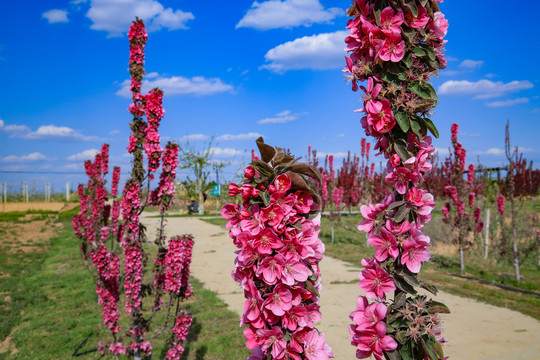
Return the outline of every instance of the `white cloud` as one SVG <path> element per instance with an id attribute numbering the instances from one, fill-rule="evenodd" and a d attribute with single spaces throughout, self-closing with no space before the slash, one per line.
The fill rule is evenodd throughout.
<path id="1" fill-rule="evenodd" d="M 111 135 L 116 135 L 121 133 L 121 131 L 119 130 L 113 130 L 108 133 Z"/>
<path id="2" fill-rule="evenodd" d="M 12 138 L 15 134 L 21 133 L 28 132 L 31 130 L 28 126 L 24 125 L 15 125 L 17 124 L 11 125 L 6 125 L 4 121 L 0 118 L 0 131 L 3 131 L 11 134 Z"/>
<path id="3" fill-rule="evenodd" d="M 347 31 L 338 31 L 331 33 L 326 33 L 298 38 L 292 41 L 287 42 L 269 50 L 265 55 L 265 59 L 268 63 L 261 66 L 260 68 L 264 68 L 277 73 L 283 73 L 289 70 L 306 69 L 322 70 L 327 69 L 337 69 L 343 66 L 345 53 L 344 48 L 344 40 L 348 33 Z"/>
<path id="4" fill-rule="evenodd" d="M 441 148 L 435 147 L 435 151 L 434 152 L 440 156 L 447 155 L 449 154 L 449 149 L 447 148 Z"/>
<path id="5" fill-rule="evenodd" d="M 330 8 L 326 9 L 320 4 L 319 0 L 270 0 L 259 3 L 255 1 L 245 15 L 236 26 L 236 28 L 244 27 L 265 30 L 279 28 L 291 28 L 297 26 L 304 26 L 308 27 L 316 23 L 329 23 L 337 16 L 344 14 L 343 10 L 339 8 Z"/>
<path id="6" fill-rule="evenodd" d="M 459 65 L 460 68 L 465 69 L 471 70 L 479 68 L 484 64 L 484 61 L 478 61 L 467 59 L 465 60 L 463 60 Z"/>
<path id="7" fill-rule="evenodd" d="M 153 0 L 91 0 L 89 9 L 86 15 L 93 23 L 90 29 L 106 31 L 110 37 L 119 36 L 126 32 L 133 20 L 136 16 L 144 20 L 149 31 L 156 31 L 165 28 L 170 30 L 183 29 L 187 29 L 186 23 L 190 20 L 194 19 L 194 15 L 191 13 L 164 7 L 159 1 Z"/>
<path id="8" fill-rule="evenodd" d="M 53 160 L 48 158 L 44 155 L 38 152 L 34 152 L 27 155 L 18 156 L 14 155 L 7 156 L 0 159 L 1 162 L 25 162 L 40 161 L 40 160 L 44 161 L 48 161 Z"/>
<path id="9" fill-rule="evenodd" d="M 489 148 L 488 150 L 480 151 L 475 152 L 480 155 L 505 156 L 505 150 L 500 148 Z M 521 153 L 526 153 L 531 152 L 534 150 L 532 148 L 522 147 L 518 147 L 518 152 Z M 514 149 L 512 149 L 513 153 Z"/>
<path id="10" fill-rule="evenodd" d="M 18 125 L 14 124 L 10 125 L 6 125 L 4 121 L 0 119 L 0 130 L 10 134 L 10 138 L 35 139 L 73 139 L 85 141 L 99 141 L 103 139 L 95 136 L 85 136 L 78 131 L 68 127 L 51 125 L 41 125 L 36 131 L 32 131 L 31 128 L 25 125 Z"/>
<path id="11" fill-rule="evenodd" d="M 247 153 L 244 151 L 239 150 L 234 148 L 223 148 L 214 147 L 210 148 L 210 153 L 212 156 L 226 158 L 238 156 L 245 156 Z"/>
<path id="12" fill-rule="evenodd" d="M 193 134 L 189 135 L 189 134 L 178 139 L 179 142 L 201 141 L 202 141 L 210 139 L 209 138 L 209 136 L 202 134 Z"/>
<path id="13" fill-rule="evenodd" d="M 438 89 L 438 93 L 442 95 L 475 95 L 474 99 L 486 99 L 501 96 L 508 93 L 516 92 L 527 89 L 533 88 L 535 86 L 529 81 L 513 81 L 506 83 L 499 81 L 496 82 L 483 79 L 475 82 L 464 80 L 459 81 L 451 80 L 444 82 Z"/>
<path id="14" fill-rule="evenodd" d="M 333 155 L 334 157 L 334 159 L 345 158 L 349 155 L 348 154 L 347 152 L 321 152 L 317 151 L 317 156 L 319 159 L 323 159 L 328 155 Z"/>
<path id="15" fill-rule="evenodd" d="M 96 149 L 89 149 L 76 154 L 74 154 L 68 157 L 67 160 L 72 161 L 89 160 L 93 160 L 96 154 L 98 154 L 100 151 Z"/>
<path id="16" fill-rule="evenodd" d="M 515 98 L 517 99 L 512 99 L 508 100 L 500 101 L 487 102 L 485 106 L 495 108 L 501 107 L 505 107 L 512 106 L 517 104 L 521 104 L 529 102 L 529 98 Z"/>
<path id="17" fill-rule="evenodd" d="M 540 108 L 533 108 L 535 109 L 531 110 L 531 113 L 534 114 L 540 113 Z"/>
<path id="18" fill-rule="evenodd" d="M 303 113 L 294 113 L 294 114 L 289 110 L 285 110 L 275 115 L 275 117 L 271 117 L 262 119 L 257 122 L 258 124 L 262 124 L 275 123 L 273 124 L 285 123 L 293 121 L 297 119 Z"/>
<path id="19" fill-rule="evenodd" d="M 58 23 L 69 22 L 67 15 L 69 13 L 65 10 L 57 9 L 52 9 L 43 13 L 42 16 L 44 18 L 48 21 L 49 24 Z"/>
<path id="20" fill-rule="evenodd" d="M 485 77 L 490 79 L 493 78 L 498 77 L 498 75 L 494 73 L 489 73 L 485 75 Z"/>
<path id="21" fill-rule="evenodd" d="M 264 135 L 257 133 L 251 132 L 249 133 L 232 135 L 234 134 L 225 134 L 215 138 L 219 141 L 227 141 L 248 140 L 254 140 Z"/>
<path id="22" fill-rule="evenodd" d="M 176 95 L 187 95 L 189 94 L 199 96 L 228 92 L 233 92 L 233 86 L 225 83 L 220 78 L 206 78 L 201 76 L 197 76 L 190 79 L 180 76 L 163 77 L 158 75 L 157 73 L 151 73 L 146 77 L 151 80 L 144 80 L 142 86 L 142 91 L 145 92 L 153 88 L 158 87 L 163 90 L 167 96 Z M 122 82 L 122 87 L 116 94 L 127 98 L 131 98 L 130 85 L 129 79 Z"/>
<path id="23" fill-rule="evenodd" d="M 13 137 L 19 137 L 25 139 L 73 139 L 87 141 L 97 141 L 101 140 L 99 137 L 82 135 L 80 132 L 71 128 L 63 126 L 47 125 L 42 125 L 35 131 L 23 134 L 18 135 L 14 134 Z"/>

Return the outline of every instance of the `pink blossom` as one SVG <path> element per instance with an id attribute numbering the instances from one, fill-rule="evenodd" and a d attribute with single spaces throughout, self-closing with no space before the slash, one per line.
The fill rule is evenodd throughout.
<path id="1" fill-rule="evenodd" d="M 398 345 L 396 341 L 386 334 L 386 327 L 383 321 L 379 321 L 374 327 L 358 331 L 354 329 L 354 325 L 350 325 L 351 343 L 357 347 L 356 357 L 360 359 L 366 358 L 373 355 L 376 360 L 383 360 L 383 351 L 391 351 L 396 349 Z"/>
<path id="2" fill-rule="evenodd" d="M 382 262 L 386 260 L 390 256 L 395 259 L 399 256 L 399 252 L 398 245 L 394 236 L 387 230 L 383 227 L 381 230 L 381 235 L 372 234 L 368 238 L 369 244 L 377 248 L 375 252 L 375 257 L 377 261 Z"/>
<path id="3" fill-rule="evenodd" d="M 261 350 L 265 350 L 271 348 L 271 353 L 274 359 L 278 357 L 286 347 L 287 341 L 283 337 L 284 335 L 282 331 L 278 326 L 274 326 L 271 330 L 263 329 L 257 330 L 257 334 L 260 338 L 262 342 L 261 346 Z"/>
<path id="4" fill-rule="evenodd" d="M 367 123 L 379 134 L 387 133 L 393 128 L 396 122 L 392 111 L 390 102 L 386 99 L 382 99 L 381 101 L 371 101 L 367 104 L 366 109 L 368 113 L 367 119 Z"/>
<path id="5" fill-rule="evenodd" d="M 375 298 L 386 299 L 385 293 L 393 291 L 396 289 L 395 284 L 386 271 L 381 268 L 380 265 L 372 260 L 362 259 L 362 265 L 366 268 L 360 272 L 359 277 L 361 281 L 359 285 L 361 289 L 365 291 L 368 298 L 377 299 Z"/>
<path id="6" fill-rule="evenodd" d="M 401 194 L 405 194 L 407 190 L 407 186 L 408 182 L 416 183 L 420 180 L 417 175 L 410 170 L 405 167 L 399 167 L 394 170 L 394 172 L 390 173 L 386 176 L 385 181 L 390 182 L 394 181 L 395 185 L 394 186 L 397 192 Z"/>
<path id="7" fill-rule="evenodd" d="M 380 48 L 378 55 L 381 60 L 383 61 L 400 62 L 403 58 L 405 54 L 404 47 L 405 45 L 400 32 L 391 32 L 386 39 Z"/>
<path id="8" fill-rule="evenodd" d="M 359 296 L 357 299 L 357 310 L 351 313 L 350 317 L 356 325 L 356 329 L 360 330 L 368 328 L 373 327 L 380 321 L 386 317 L 387 307 L 383 303 L 379 303 L 375 302 L 369 305 L 367 298 L 363 296 Z"/>
<path id="9" fill-rule="evenodd" d="M 307 360 L 327 360 L 334 357 L 329 346 L 327 344 L 325 338 L 324 333 L 320 333 L 316 330 L 312 330 L 306 334 L 303 339 L 304 341 L 304 353 Z"/>
<path id="10" fill-rule="evenodd" d="M 418 273 L 420 270 L 422 262 L 429 260 L 430 256 L 429 250 L 427 249 L 428 243 L 423 241 L 416 241 L 412 239 L 408 239 L 403 242 L 403 248 L 404 250 L 401 259 L 402 264 L 406 265 L 409 270 L 414 273 Z"/>
<path id="11" fill-rule="evenodd" d="M 386 35 L 390 35 L 394 33 L 401 34 L 401 25 L 404 20 L 403 11 L 400 9 L 395 13 L 392 7 L 387 7 L 381 11 L 380 18 L 381 27 Z"/>

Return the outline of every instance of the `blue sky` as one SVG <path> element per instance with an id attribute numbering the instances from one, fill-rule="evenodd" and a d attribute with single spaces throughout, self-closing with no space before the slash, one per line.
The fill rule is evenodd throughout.
<path id="1" fill-rule="evenodd" d="M 256 137 L 263 135 L 268 143 L 291 149 L 294 155 L 303 156 L 309 144 L 322 153 L 334 153 L 338 158 L 349 150 L 358 153 L 363 132 L 360 125 L 360 115 L 352 112 L 360 106 L 360 93 L 353 93 L 345 82 L 341 70 L 344 65 L 345 10 L 350 1 L 290 0 L 258 1 L 114 0 L 0 1 L 0 125 L 0 181 L 53 182 L 58 189 L 66 180 L 75 183 L 84 181 L 82 162 L 105 142 L 111 145 L 111 162 L 122 166 L 127 174 L 130 158 L 125 156 L 131 115 L 126 111 L 130 101 L 126 94 L 128 43 L 125 33 L 136 14 L 144 19 L 149 30 L 146 61 L 149 85 L 162 87 L 165 91 L 164 104 L 166 112 L 161 129 L 163 138 L 184 144 L 187 135 L 199 148 L 214 135 L 214 159 L 232 162 L 224 175 L 230 179 L 239 162 L 248 161 Z M 507 1 L 483 2 L 447 1 L 440 5 L 450 24 L 447 47 L 448 67 L 433 81 L 441 99 L 433 118 L 442 136 L 434 144 L 444 154 L 450 143 L 449 128 L 454 121 L 460 124 L 460 139 L 468 151 L 468 161 L 479 161 L 490 166 L 504 164 L 504 127 L 507 120 L 511 122 L 512 143 L 520 147 L 526 158 L 540 162 L 540 105 L 537 26 L 525 13 L 539 13 L 540 4 L 530 1 L 526 8 L 513 9 Z"/>

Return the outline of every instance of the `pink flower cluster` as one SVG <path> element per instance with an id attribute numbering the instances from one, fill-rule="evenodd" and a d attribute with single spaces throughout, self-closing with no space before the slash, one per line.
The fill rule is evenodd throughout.
<path id="1" fill-rule="evenodd" d="M 297 359 L 324 360 L 334 357 L 323 335 L 314 328 L 314 323 L 321 319 L 318 300 L 321 287 L 318 263 L 322 258 L 324 246 L 319 237 L 320 215 L 316 216 L 318 205 L 312 196 L 305 191 L 294 189 L 290 175 L 296 177 L 300 175 L 282 173 L 265 183 L 268 178 L 263 178 L 258 170 L 249 165 L 245 172 L 246 178 L 242 187 L 232 183 L 228 191 L 231 196 L 241 195 L 242 205 L 228 204 L 222 208 L 222 216 L 228 220 L 227 226 L 234 244 L 239 248 L 232 276 L 244 289 L 246 300 L 241 324 L 249 325 L 244 330 L 248 348 L 254 351 L 249 359 L 266 359 L 269 355 L 274 359 Z"/>
<path id="2" fill-rule="evenodd" d="M 193 289 L 189 282 L 190 267 L 193 247 L 193 237 L 190 235 L 184 235 L 181 237 L 179 236 L 171 238 L 168 245 L 168 249 L 163 261 L 164 271 L 164 287 L 166 292 L 171 292 L 181 297 L 186 298 L 190 296 L 193 292 Z"/>
<path id="3" fill-rule="evenodd" d="M 498 212 L 502 215 L 504 215 L 505 211 L 505 199 L 504 195 L 500 194 L 498 194 L 497 197 L 497 208 Z"/>
<path id="4" fill-rule="evenodd" d="M 183 348 L 182 343 L 186 341 L 188 334 L 189 329 L 192 323 L 193 319 L 192 315 L 187 313 L 183 310 L 180 310 L 180 314 L 175 317 L 175 325 L 173 329 L 173 343 L 171 348 L 167 351 L 166 359 L 171 360 L 179 360 L 184 351 L 184 346 Z"/>
<path id="5" fill-rule="evenodd" d="M 178 145 L 171 142 L 169 142 L 162 153 L 162 172 L 160 176 L 160 181 L 157 188 L 152 191 L 150 195 L 150 202 L 151 204 L 160 206 L 160 211 L 165 211 L 174 201 L 175 188 L 174 181 L 176 177 L 176 172 L 178 165 L 178 153 L 179 149 Z"/>
<path id="6" fill-rule="evenodd" d="M 376 139 L 375 149 L 387 159 L 387 175 L 384 180 L 396 191 L 375 205 L 363 205 L 360 210 L 364 218 L 357 228 L 368 233 L 368 243 L 376 248 L 374 259 L 363 259 L 359 285 L 366 295 L 358 298 L 356 310 L 350 315 L 353 322 L 349 329 L 351 344 L 357 348 L 357 358 L 365 358 L 372 355 L 378 360 L 388 357 L 384 352 L 391 352 L 408 343 L 413 348 L 421 348 L 418 338 L 397 339 L 396 334 L 413 325 L 402 311 L 416 299 L 407 298 L 406 294 L 417 295 L 414 287 L 420 285 L 416 275 L 424 262 L 430 259 L 429 245 L 431 240 L 422 231 L 425 224 L 431 220 L 431 213 L 435 205 L 433 195 L 420 188 L 426 172 L 432 170 L 431 160 L 434 149 L 428 131 L 438 136 L 435 126 L 426 116 L 431 113 L 438 100 L 434 89 L 429 83 L 430 75 L 447 66 L 443 54 L 448 24 L 435 1 L 411 2 L 356 0 L 348 11 L 351 18 L 346 25 L 350 35 L 345 39 L 347 46 L 345 50 L 351 53 L 343 69 L 355 92 L 359 89 L 357 81 L 367 81 L 367 87 L 360 86 L 364 94 L 361 124 L 366 134 Z M 386 305 L 388 292 L 395 292 L 392 307 Z M 375 300 L 369 305 L 367 298 Z M 423 332 L 428 325 L 422 325 Z"/>
<path id="7" fill-rule="evenodd" d="M 163 224 L 158 229 L 158 254 L 154 260 L 154 280 L 143 285 L 143 265 L 145 256 L 143 252 L 142 241 L 145 237 L 140 221 L 140 214 L 147 204 L 159 205 L 162 217 L 174 198 L 174 183 L 178 161 L 178 145 L 170 142 L 162 150 L 158 131 L 160 121 L 164 114 L 162 106 L 162 90 L 154 89 L 147 95 L 139 94 L 144 73 L 144 50 L 147 36 L 143 22 L 137 19 L 130 28 L 128 35 L 130 40 L 130 61 L 131 87 L 133 102 L 129 109 L 133 116 L 128 150 L 134 157 L 131 175 L 124 185 L 121 201 L 117 199 L 120 179 L 120 168 L 113 169 L 111 190 L 112 204 L 108 204 L 109 194 L 105 186 L 104 176 L 109 170 L 109 146 L 105 143 L 93 162 L 87 161 L 84 166 L 89 179 L 87 189 L 81 184 L 78 189 L 82 211 L 72 219 L 75 233 L 81 241 L 81 250 L 84 256 L 96 270 L 98 299 L 103 315 L 103 323 L 111 330 L 113 341 L 109 344 L 98 343 L 100 353 L 125 354 L 130 357 L 149 356 L 152 352 L 152 346 L 145 335 L 151 329 L 150 322 L 163 305 L 163 293 L 170 292 L 169 308 L 193 293 L 189 281 L 189 267 L 193 242 L 191 236 L 173 238 L 167 250 Z M 120 253 L 123 249 L 123 288 L 126 300 L 125 307 L 131 318 L 130 330 L 122 333 L 118 325 L 120 315 L 118 307 L 120 296 Z M 173 332 L 178 340 L 187 333 L 189 327 L 185 321 L 177 319 Z M 150 183 L 161 164 L 162 170 L 158 187 L 151 190 Z M 143 307 L 142 298 L 154 294 L 154 305 L 150 308 Z M 144 151 L 148 160 L 147 167 L 143 165 Z M 125 346 L 124 337 L 130 337 L 129 346 Z M 170 358 L 179 359 L 173 353 Z M 142 120 L 145 114 L 148 121 Z M 153 312 L 147 317 L 147 311 Z M 143 183 L 148 180 L 148 187 Z"/>
<path id="8" fill-rule="evenodd" d="M 453 147 L 453 151 L 445 161 L 445 165 L 448 169 L 446 178 L 445 195 L 449 197 L 450 201 L 445 203 L 442 209 L 443 219 L 444 222 L 453 224 L 455 228 L 459 228 L 460 226 L 467 227 L 470 219 L 470 213 L 473 213 L 474 227 L 474 232 L 481 232 L 484 226 L 480 218 L 481 212 L 480 206 L 475 208 L 475 203 L 477 194 L 480 190 L 475 178 L 475 168 L 474 164 L 470 164 L 467 168 L 467 181 L 465 182 L 463 178 L 463 173 L 466 167 L 466 151 L 458 140 L 459 125 L 456 123 L 451 126 L 451 138 Z M 451 215 L 453 207 L 455 208 L 455 216 L 452 220 Z M 469 206 L 469 212 L 464 208 Z"/>
<path id="9" fill-rule="evenodd" d="M 118 325 L 119 317 L 118 304 L 119 298 L 120 268 L 120 261 L 116 253 L 105 247 L 112 229 L 114 234 L 118 226 L 118 218 L 113 216 L 109 223 L 110 205 L 106 204 L 108 198 L 104 177 L 108 171 L 108 155 L 109 147 L 106 143 L 95 157 L 95 161 L 85 161 L 86 172 L 89 177 L 88 186 L 89 193 L 85 193 L 83 184 L 79 185 L 78 190 L 81 208 L 79 213 L 73 217 L 72 222 L 76 236 L 80 239 L 81 250 L 85 259 L 90 259 L 92 266 L 97 270 L 97 278 L 96 291 L 98 295 L 98 301 L 101 307 L 103 324 L 108 327 L 113 335 L 117 334 L 120 329 Z M 119 178 L 120 172 L 116 167 L 113 173 L 114 178 Z M 113 209 L 118 208 L 118 201 L 113 201 Z M 117 187 L 117 182 L 113 181 L 112 191 Z"/>

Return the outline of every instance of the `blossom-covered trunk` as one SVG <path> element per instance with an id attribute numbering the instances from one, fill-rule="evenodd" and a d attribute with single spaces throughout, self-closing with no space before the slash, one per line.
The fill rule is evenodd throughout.
<path id="1" fill-rule="evenodd" d="M 117 358 L 119 354 L 126 354 L 129 358 L 140 359 L 152 355 L 152 346 L 149 341 L 163 333 L 167 328 L 173 328 L 173 333 L 187 333 L 191 321 L 181 321 L 169 327 L 170 317 L 179 318 L 178 302 L 192 294 L 188 283 L 189 265 L 191 261 L 192 237 L 181 240 L 186 246 L 174 246 L 179 240 L 174 238 L 167 244 L 164 235 L 164 214 L 174 200 L 174 181 L 178 164 L 178 146 L 170 141 L 163 149 L 160 144 L 159 126 L 164 113 L 162 106 L 162 91 L 156 87 L 146 95 L 141 95 L 141 85 L 144 74 L 144 52 L 147 36 L 143 22 L 137 19 L 129 29 L 131 89 L 133 101 L 128 110 L 134 116 L 130 125 L 131 133 L 127 150 L 133 157 L 131 175 L 125 184 L 121 200 L 117 200 L 120 175 L 120 168 L 114 168 L 110 193 L 106 190 L 104 177 L 108 172 L 108 154 L 109 146 L 105 144 L 94 160 L 85 162 L 85 169 L 89 179 L 87 188 L 79 184 L 81 210 L 73 219 L 75 234 L 79 238 L 83 256 L 96 269 L 98 301 L 103 313 L 103 322 L 111 331 L 113 341 L 108 344 L 99 343 L 98 351 L 102 353 L 109 352 Z M 140 214 L 147 205 L 159 206 L 161 221 L 155 243 L 158 248 L 151 279 L 143 284 L 143 270 L 146 260 L 142 243 L 146 240 L 145 228 L 140 221 Z M 126 301 L 125 306 L 126 315 L 131 318 L 130 328 L 121 333 L 119 325 L 119 311 L 120 287 L 122 283 Z M 164 324 L 157 329 L 150 327 L 155 313 L 164 308 L 165 302 L 163 298 L 166 293 L 170 296 L 166 306 L 170 309 L 174 306 L 177 311 L 169 311 Z M 178 359 L 184 350 L 180 344 L 186 337 L 173 337 L 167 359 Z M 151 182 L 160 167 L 161 173 L 156 187 L 151 189 Z M 154 295 L 153 302 L 143 305 L 143 297 Z M 123 251 L 123 279 L 120 278 L 121 263 L 119 255 Z M 182 284 L 184 290 L 177 291 L 178 283 Z M 112 204 L 107 203 L 112 198 Z"/>
<path id="2" fill-rule="evenodd" d="M 361 206 L 361 212 L 364 219 L 357 228 L 368 233 L 368 242 L 376 248 L 374 259 L 362 259 L 363 269 L 360 274 L 360 287 L 367 295 L 358 297 L 355 310 L 350 316 L 354 323 L 349 327 L 351 344 L 356 347 L 356 358 L 366 358 L 372 355 L 377 359 L 444 359 L 439 312 L 449 312 L 446 306 L 417 293 L 416 287 L 421 287 L 436 294 L 434 287 L 419 280 L 417 276 L 422 264 L 430 258 L 429 248 L 430 238 L 421 232 L 431 217 L 431 212 L 435 205 L 432 194 L 420 188 L 426 172 L 432 168 L 430 160 L 434 151 L 428 131 L 438 138 L 438 131 L 429 117 L 438 100 L 435 90 L 429 83 L 430 75 L 447 66 L 444 56 L 444 39 L 448 25 L 435 0 L 400 1 L 394 0 L 356 0 L 347 12 L 352 17 L 348 22 L 349 36 L 345 39 L 350 56 L 346 58 L 345 72 L 355 92 L 359 89 L 358 82 L 367 80 L 367 87 L 362 86 L 364 107 L 359 111 L 365 114 L 360 120 L 365 132 L 376 141 L 375 149 L 388 160 L 386 182 L 393 187 L 394 193 L 385 197 L 379 204 Z M 387 293 L 393 293 L 393 301 L 387 298 Z"/>
<path id="3" fill-rule="evenodd" d="M 261 160 L 254 160 L 244 171 L 243 185 L 230 184 L 229 193 L 231 197 L 241 195 L 242 205 L 228 204 L 222 208 L 222 216 L 228 220 L 227 227 L 233 242 L 239 249 L 232 276 L 244 289 L 246 300 L 241 324 L 245 325 L 244 334 L 247 340 L 246 345 L 253 352 L 248 360 L 291 359 L 313 359 L 326 360 L 334 357 L 324 335 L 314 327 L 321 317 L 319 309 L 319 293 L 321 289 L 319 264 L 325 247 L 319 238 L 320 226 L 320 200 L 315 182 L 320 184 L 321 176 L 317 168 L 311 165 L 296 162 L 295 158 L 281 149 L 269 146 L 259 137 L 257 144 L 261 153 Z"/>

